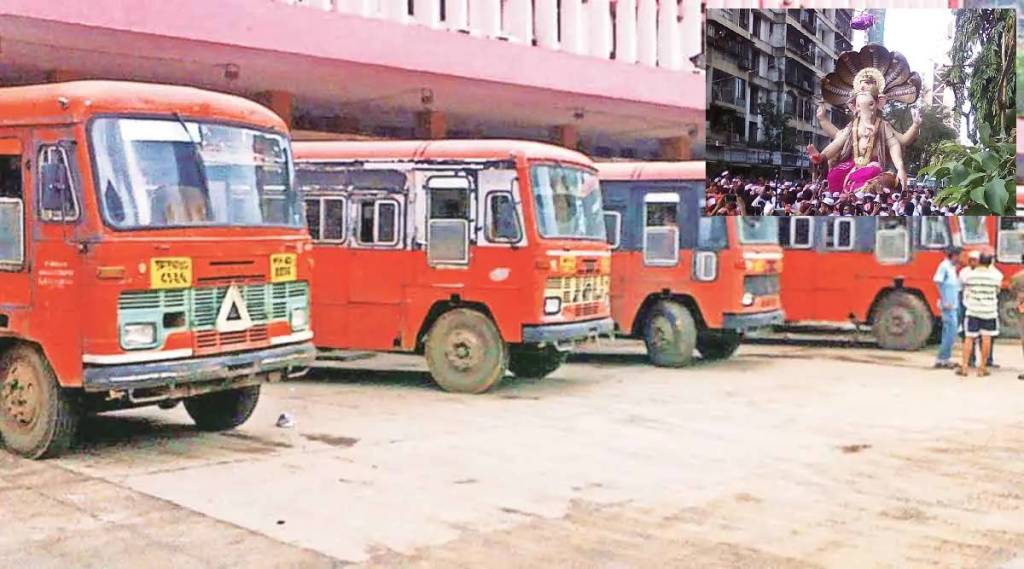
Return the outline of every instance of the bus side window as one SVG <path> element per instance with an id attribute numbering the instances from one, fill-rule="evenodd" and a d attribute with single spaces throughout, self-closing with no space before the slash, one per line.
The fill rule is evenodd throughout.
<path id="1" fill-rule="evenodd" d="M 322 239 L 320 234 L 322 220 L 321 215 L 321 200 L 318 198 L 310 198 L 305 200 L 305 213 L 307 221 L 307 225 L 311 238 L 315 241 Z"/>
<path id="2" fill-rule="evenodd" d="M 434 187 L 435 180 L 428 180 L 429 214 L 427 232 L 427 254 L 429 265 L 445 264 L 464 264 L 469 262 L 469 233 L 470 187 L 468 181 L 463 178 L 454 177 L 449 179 L 445 178 L 446 182 L 458 187 Z"/>
<path id="3" fill-rule="evenodd" d="M 320 238 L 322 241 L 337 242 L 342 242 L 345 240 L 347 227 L 346 220 L 346 212 L 347 214 L 346 201 L 344 198 L 323 198 L 320 207 L 322 218 L 321 233 Z"/>
<path id="4" fill-rule="evenodd" d="M 826 248 L 837 250 L 852 250 L 854 242 L 854 223 L 853 219 L 847 218 L 836 218 L 827 226 L 826 243 Z"/>
<path id="5" fill-rule="evenodd" d="M 359 202 L 359 225 L 357 239 L 360 244 L 367 245 L 396 246 L 399 242 L 398 225 L 398 203 L 392 199 L 380 199 L 376 200 L 366 200 Z"/>
<path id="6" fill-rule="evenodd" d="M 612 249 L 619 249 L 621 242 L 621 213 L 614 211 L 604 210 L 604 220 L 606 228 L 606 239 Z"/>
<path id="7" fill-rule="evenodd" d="M 512 194 L 504 192 L 493 192 L 488 194 L 487 217 L 487 240 L 494 242 L 518 243 L 522 238 L 522 233 L 516 206 L 513 199 Z"/>
<path id="8" fill-rule="evenodd" d="M 21 155 L 0 155 L 0 270 L 7 269 L 19 269 L 23 263 L 24 257 L 24 209 L 22 179 L 20 167 L 21 161 Z"/>
<path id="9" fill-rule="evenodd" d="M 40 148 L 38 173 L 39 177 L 39 216 L 44 221 L 75 221 L 78 217 L 78 207 L 71 179 L 68 155 L 65 149 L 55 145 L 48 145 Z"/>
<path id="10" fill-rule="evenodd" d="M 950 246 L 950 237 L 947 229 L 945 217 L 921 217 L 921 246 L 925 248 L 944 248 Z"/>
<path id="11" fill-rule="evenodd" d="M 645 205 L 644 250 L 644 260 L 646 264 L 657 266 L 672 266 L 678 263 L 679 249 L 679 240 L 677 220 L 678 202 L 654 202 L 648 201 Z M 649 194 L 646 198 L 652 198 Z"/>

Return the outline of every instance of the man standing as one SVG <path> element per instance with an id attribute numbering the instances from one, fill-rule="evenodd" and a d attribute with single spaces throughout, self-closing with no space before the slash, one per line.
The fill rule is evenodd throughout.
<path id="1" fill-rule="evenodd" d="M 960 282 L 957 272 L 960 249 L 954 247 L 946 250 L 946 257 L 939 265 L 933 279 L 937 286 L 939 295 L 938 306 L 941 316 L 941 342 L 934 368 L 947 369 L 955 367 L 951 360 L 952 348 L 957 334 L 959 306 Z"/>
<path id="2" fill-rule="evenodd" d="M 998 334 L 998 295 L 1001 288 L 1002 274 L 992 264 L 993 258 L 991 254 L 985 253 L 980 255 L 978 267 L 962 269 L 960 277 L 963 287 L 963 296 L 965 311 L 964 331 L 965 335 L 961 366 L 957 371 L 957 375 L 966 376 L 969 364 L 969 357 L 972 352 L 975 340 L 980 338 L 981 346 L 978 371 L 979 378 L 989 375 L 988 360 L 992 347 L 992 338 Z"/>

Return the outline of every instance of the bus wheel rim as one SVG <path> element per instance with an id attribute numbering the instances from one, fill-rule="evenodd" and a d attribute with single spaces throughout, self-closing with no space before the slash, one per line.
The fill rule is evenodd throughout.
<path id="1" fill-rule="evenodd" d="M 39 413 L 41 392 L 36 375 L 23 364 L 16 362 L 10 367 L 0 383 L 0 406 L 3 410 L 5 422 L 20 430 L 29 430 L 35 423 Z"/>
<path id="2" fill-rule="evenodd" d="M 476 334 L 467 330 L 457 330 L 450 335 L 445 350 L 446 359 L 452 367 L 462 372 L 468 371 L 480 365 L 483 359 L 483 348 L 481 338 Z"/>
<path id="3" fill-rule="evenodd" d="M 891 334 L 896 335 L 900 335 L 904 334 L 909 330 L 913 323 L 913 318 L 909 311 L 902 309 L 896 309 L 891 312 L 886 320 L 886 331 Z"/>
<path id="4" fill-rule="evenodd" d="M 651 324 L 651 343 L 655 348 L 660 348 L 668 345 L 673 334 L 672 326 L 668 319 L 659 315 L 652 319 Z"/>

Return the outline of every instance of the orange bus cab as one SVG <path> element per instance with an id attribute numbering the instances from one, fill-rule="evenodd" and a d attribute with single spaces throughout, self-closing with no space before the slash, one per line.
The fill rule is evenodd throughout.
<path id="1" fill-rule="evenodd" d="M 782 280 L 782 298 L 787 311 L 787 325 L 834 325 L 838 324 L 871 325 L 878 344 L 885 349 L 914 350 L 922 348 L 939 328 L 938 291 L 932 279 L 947 250 L 953 245 L 968 249 L 989 247 L 989 234 L 983 217 L 788 217 L 779 219 L 779 239 L 785 251 L 786 270 Z"/>
<path id="2" fill-rule="evenodd" d="M 782 269 L 782 251 L 777 242 L 776 217 L 703 217 L 705 167 L 703 162 L 649 162 L 645 163 L 603 163 L 598 165 L 605 202 L 606 231 L 613 250 L 612 313 L 618 334 L 644 339 L 650 360 L 656 365 L 677 367 L 689 364 L 696 349 L 704 359 L 725 359 L 735 352 L 745 332 L 770 327 L 784 321 L 779 292 L 779 275 Z"/>
<path id="3" fill-rule="evenodd" d="M 297 178 L 304 193 L 315 258 L 313 303 L 317 348 L 326 349 L 411 351 L 424 353 L 433 378 L 444 390 L 477 393 L 493 388 L 509 368 L 516 376 L 543 377 L 557 369 L 573 343 L 612 332 L 609 304 L 610 258 L 601 212 L 601 193 L 593 163 L 581 153 L 531 141 L 456 141 L 340 142 L 296 142 Z"/>
<path id="4" fill-rule="evenodd" d="M 180 400 L 200 428 L 216 431 L 244 423 L 256 406 L 260 383 L 306 369 L 315 356 L 309 317 L 309 238 L 304 229 L 300 200 L 294 190 L 288 133 L 282 120 L 264 107 L 237 97 L 188 88 L 119 82 L 77 82 L 0 89 L 0 434 L 7 449 L 32 458 L 56 455 L 71 444 L 80 414 L 155 404 L 170 406 Z"/>

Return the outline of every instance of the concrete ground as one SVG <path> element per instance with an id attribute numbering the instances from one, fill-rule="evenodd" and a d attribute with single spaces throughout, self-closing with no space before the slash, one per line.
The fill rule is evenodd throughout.
<path id="1" fill-rule="evenodd" d="M 302 380 L 267 387 L 254 417 L 238 431 L 212 435 L 194 431 L 184 411 L 137 410 L 88 419 L 75 454 L 59 460 L 30 463 L 0 452 L 0 567 L 374 567 L 603 568 L 656 567 L 979 567 L 1024 569 L 1024 383 L 1015 379 L 1024 366 L 1018 345 L 1001 342 L 996 357 L 1004 366 L 989 378 L 958 379 L 950 372 L 929 369 L 933 355 L 811 345 L 746 344 L 733 359 L 675 371 L 649 367 L 637 343 L 622 342 L 580 355 L 546 381 L 511 381 L 485 396 L 450 395 L 434 389 L 417 357 L 389 355 L 352 363 Z M 294 429 L 274 427 L 282 411 L 295 416 Z"/>

